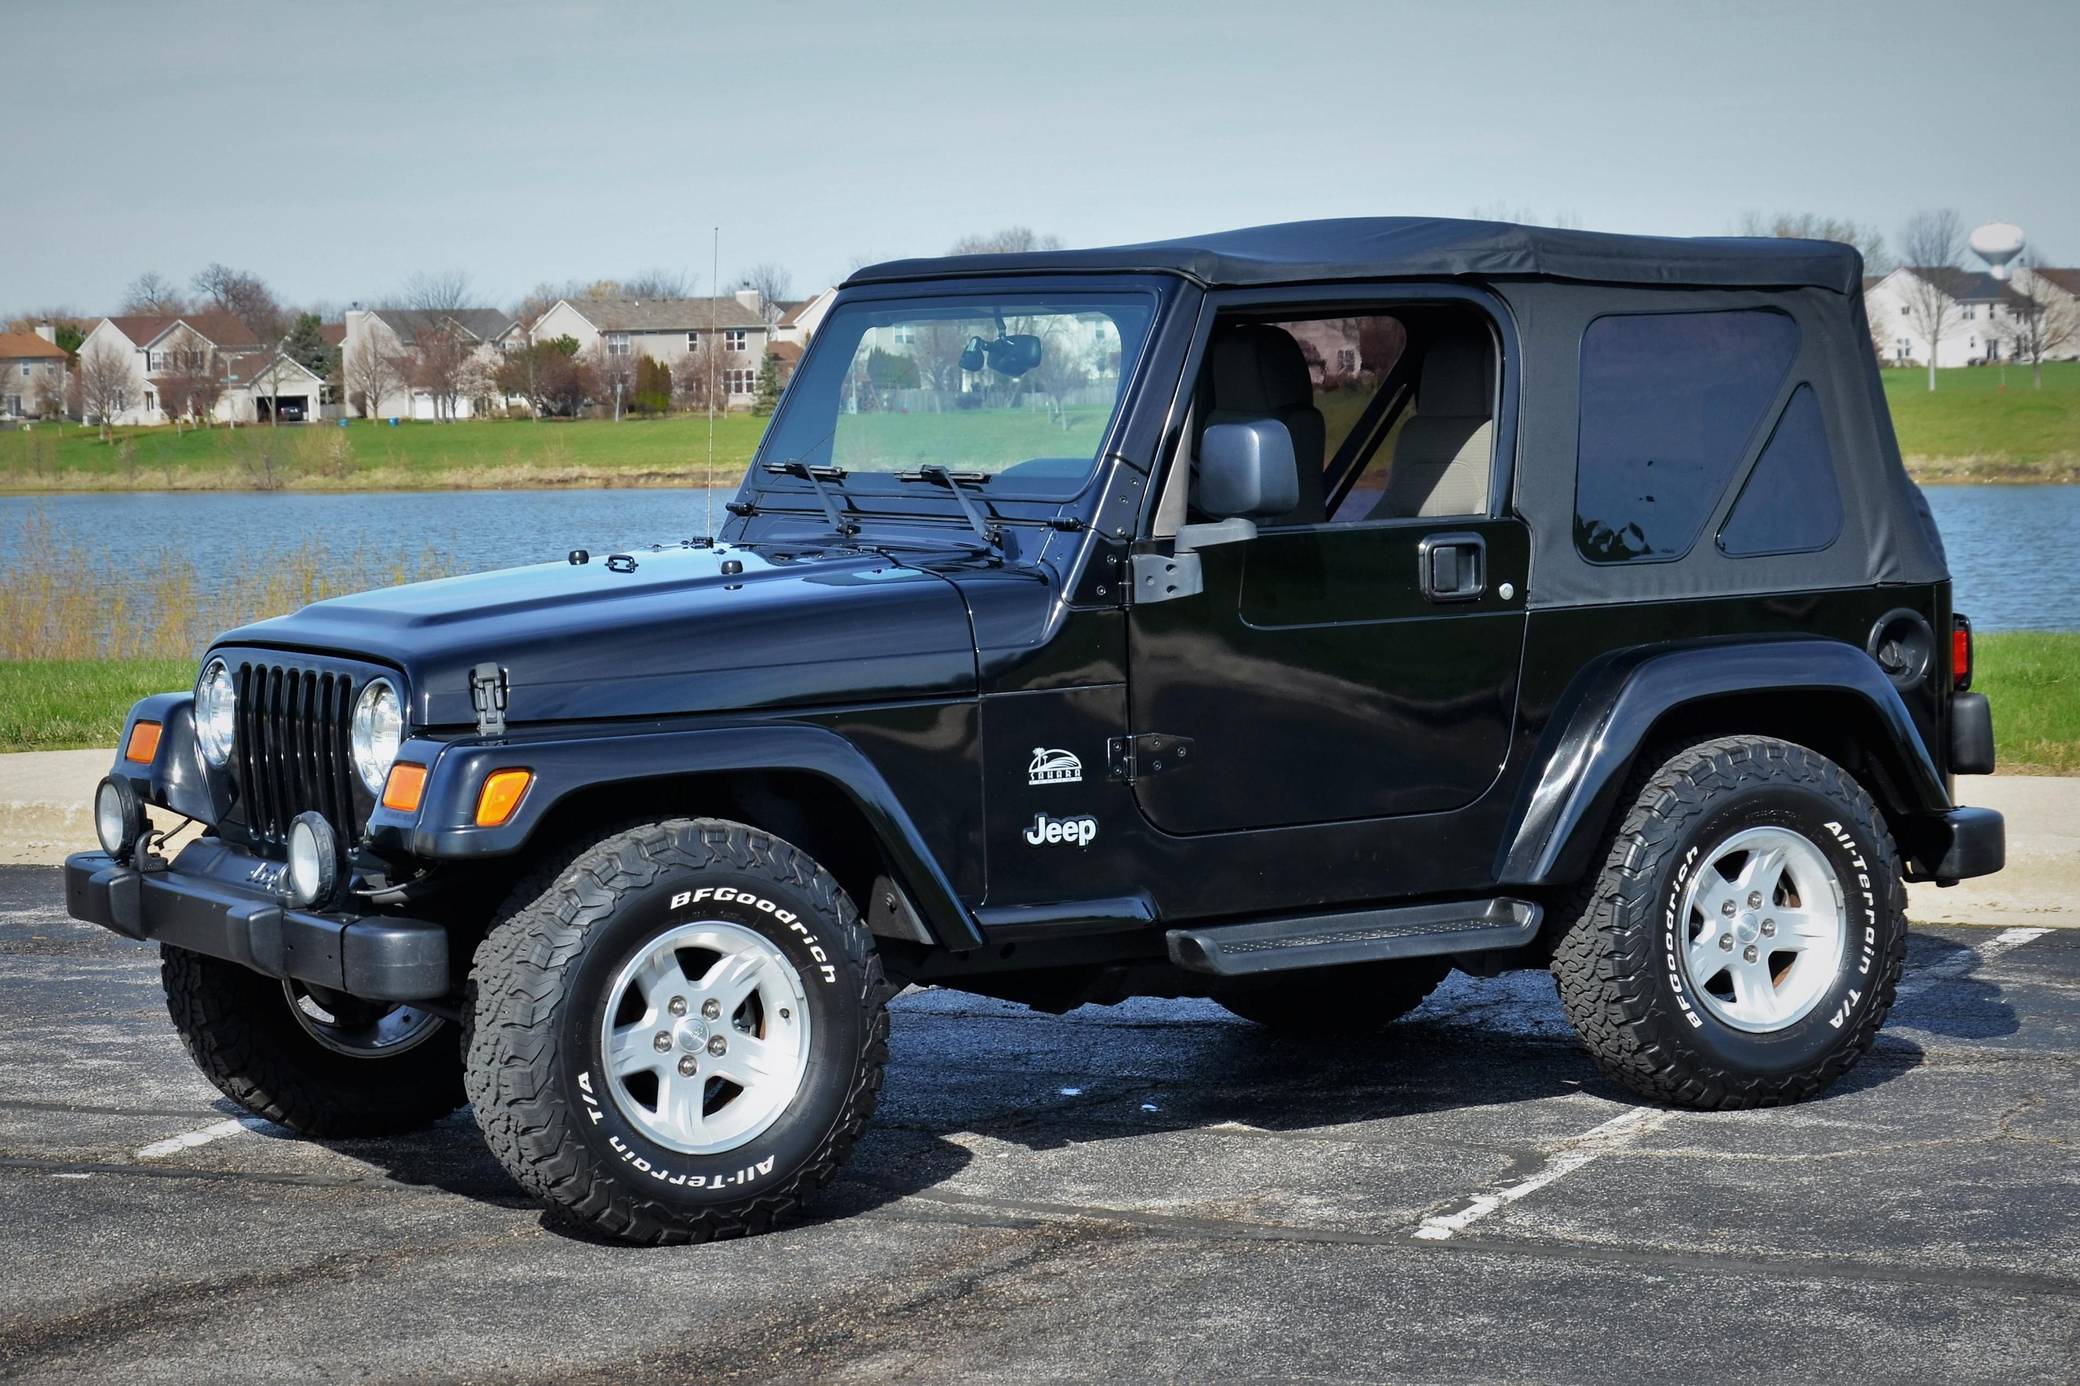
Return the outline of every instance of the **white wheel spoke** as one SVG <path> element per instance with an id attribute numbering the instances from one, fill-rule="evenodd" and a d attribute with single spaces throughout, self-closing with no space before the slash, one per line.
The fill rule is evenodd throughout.
<path id="1" fill-rule="evenodd" d="M 656 1067 L 667 1058 L 654 1048 L 655 1026 L 646 1022 L 639 1022 L 613 1031 L 607 1050 L 607 1066 L 611 1074 L 621 1078 Z"/>
<path id="2" fill-rule="evenodd" d="M 668 1068 L 660 1075 L 657 1113 L 660 1121 L 683 1141 L 691 1143 L 703 1140 L 705 1133 L 705 1121 L 703 1112 L 706 1075 L 697 1073 L 691 1077 L 681 1076 L 675 1068 Z"/>
<path id="3" fill-rule="evenodd" d="M 670 950 L 661 950 L 647 960 L 634 979 L 634 988 L 644 996 L 652 1020 L 664 1015 L 670 998 L 675 995 L 683 995 L 689 984 L 674 952 Z"/>
<path id="4" fill-rule="evenodd" d="M 1693 986 L 1702 988 L 1728 966 L 1731 955 L 1718 945 L 1719 930 L 1708 926 L 1698 940 L 1690 945 L 1689 954 L 1690 979 Z"/>
<path id="5" fill-rule="evenodd" d="M 1777 924 L 1776 946 L 1781 950 L 1801 951 L 1816 944 L 1830 940 L 1835 936 L 1836 926 L 1832 918 L 1823 918 L 1803 909 L 1778 909 L 1770 916 Z"/>
<path id="6" fill-rule="evenodd" d="M 1765 966 L 1758 964 L 1744 964 L 1733 968 L 1733 982 L 1737 1006 L 1752 1019 L 1759 1022 L 1774 1020 L 1778 1012 L 1777 996 L 1773 981 Z"/>
<path id="7" fill-rule="evenodd" d="M 1786 848 L 1773 845 L 1752 851 L 1742 869 L 1737 885 L 1741 899 L 1736 903 L 1741 907 L 1748 907 L 1748 895 L 1759 893 L 1764 907 L 1772 902 L 1776 886 L 1782 877 L 1787 857 Z"/>
<path id="8" fill-rule="evenodd" d="M 753 1084 L 771 1080 L 779 1075 L 774 1055 L 765 1041 L 748 1035 L 730 1034 L 725 1054 L 710 1060 L 710 1071 L 748 1090 Z"/>
<path id="9" fill-rule="evenodd" d="M 743 1002 L 757 987 L 764 973 L 766 960 L 762 955 L 750 951 L 726 956 L 702 978 L 699 985 L 702 996 L 718 1000 L 723 1018 L 730 1017 Z"/>

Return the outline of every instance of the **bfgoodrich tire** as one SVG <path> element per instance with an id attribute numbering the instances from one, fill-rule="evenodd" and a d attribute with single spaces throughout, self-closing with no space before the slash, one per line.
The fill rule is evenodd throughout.
<path id="1" fill-rule="evenodd" d="M 742 824 L 705 819 L 668 821 L 620 832 L 583 851 L 551 877 L 522 885 L 477 951 L 472 975 L 465 1084 L 486 1140 L 507 1171 L 533 1194 L 577 1222 L 619 1239 L 648 1243 L 704 1241 L 766 1230 L 830 1179 L 848 1156 L 874 1107 L 886 1059 L 886 985 L 872 940 L 843 891 L 811 858 L 785 842 Z"/>
<path id="2" fill-rule="evenodd" d="M 1646 779 L 1615 832 L 1601 870 L 1555 954 L 1553 971 L 1564 1010 L 1601 1070 L 1625 1086 L 1653 1099 L 1705 1108 L 1767 1107 L 1819 1094 L 1868 1051 L 1893 1001 L 1905 947 L 1904 893 L 1895 848 L 1882 816 L 1864 789 L 1838 765 L 1809 749 L 1764 737 L 1734 737 L 1691 746 Z"/>
<path id="3" fill-rule="evenodd" d="M 1214 999 L 1231 1012 L 1277 1033 L 1323 1037 L 1372 1034 L 1417 1007 L 1448 975 L 1452 966 L 1446 958 L 1420 958 L 1286 973 L 1251 982 L 1231 983 L 1216 991 Z"/>
<path id="4" fill-rule="evenodd" d="M 328 1012 L 310 990 L 266 977 L 237 964 L 170 946 L 162 946 L 162 978 L 171 1017 L 192 1058 L 217 1088 L 252 1113 L 310 1136 L 344 1138 L 388 1135 L 425 1127 L 463 1104 L 458 1026 L 408 1006 L 371 1005 L 327 996 Z"/>

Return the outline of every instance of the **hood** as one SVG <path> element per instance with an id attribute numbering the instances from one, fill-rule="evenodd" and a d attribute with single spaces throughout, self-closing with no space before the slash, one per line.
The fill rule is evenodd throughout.
<path id="1" fill-rule="evenodd" d="M 510 722 L 646 716 L 971 694 L 976 688 L 975 644 L 965 601 L 947 577 L 875 553 L 846 550 L 797 553 L 724 546 L 638 551 L 631 572 L 605 562 L 543 564 L 420 583 L 333 599 L 229 633 L 218 642 L 364 657 L 393 665 L 405 675 L 417 726 L 467 725 L 474 721 L 468 675 L 479 663 L 497 663 L 508 672 Z"/>

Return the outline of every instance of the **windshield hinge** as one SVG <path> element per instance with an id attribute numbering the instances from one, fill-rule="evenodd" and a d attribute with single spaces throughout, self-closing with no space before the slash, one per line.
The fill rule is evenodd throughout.
<path id="1" fill-rule="evenodd" d="M 508 705 L 509 691 L 507 672 L 501 665 L 486 662 L 474 667 L 470 675 L 471 698 L 477 721 L 477 729 L 480 735 L 488 737 L 502 737 L 506 730 L 505 712 Z"/>
<path id="2" fill-rule="evenodd" d="M 1194 744 L 1192 738 L 1160 733 L 1145 733 L 1132 736 L 1115 737 L 1108 740 L 1108 781 L 1131 783 L 1166 771 L 1186 768 L 1190 765 L 1189 752 Z"/>
<path id="3" fill-rule="evenodd" d="M 1048 528 L 1059 532 L 1074 533 L 1081 532 L 1087 528 L 1086 522 L 1078 516 L 1054 516 L 1045 521 Z"/>

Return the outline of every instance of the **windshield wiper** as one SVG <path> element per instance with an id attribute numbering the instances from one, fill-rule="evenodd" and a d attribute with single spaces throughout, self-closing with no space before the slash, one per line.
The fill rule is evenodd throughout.
<path id="1" fill-rule="evenodd" d="M 806 480 L 815 492 L 834 530 L 841 536 L 849 536 L 859 532 L 859 525 L 844 519 L 833 498 L 833 492 L 842 495 L 842 490 L 826 488 L 825 481 L 842 482 L 848 473 L 843 468 L 835 466 L 812 466 L 798 459 L 764 464 L 764 470 L 770 474 L 794 476 Z"/>
<path id="2" fill-rule="evenodd" d="M 927 464 L 911 472 L 899 472 L 894 475 L 899 482 L 927 481 L 946 486 L 953 496 L 971 527 L 985 542 L 996 548 L 1002 549 L 1002 535 L 1000 527 L 993 523 L 986 523 L 962 488 L 971 485 L 981 487 L 991 479 L 989 474 L 971 471 L 955 472 L 940 464 Z"/>

